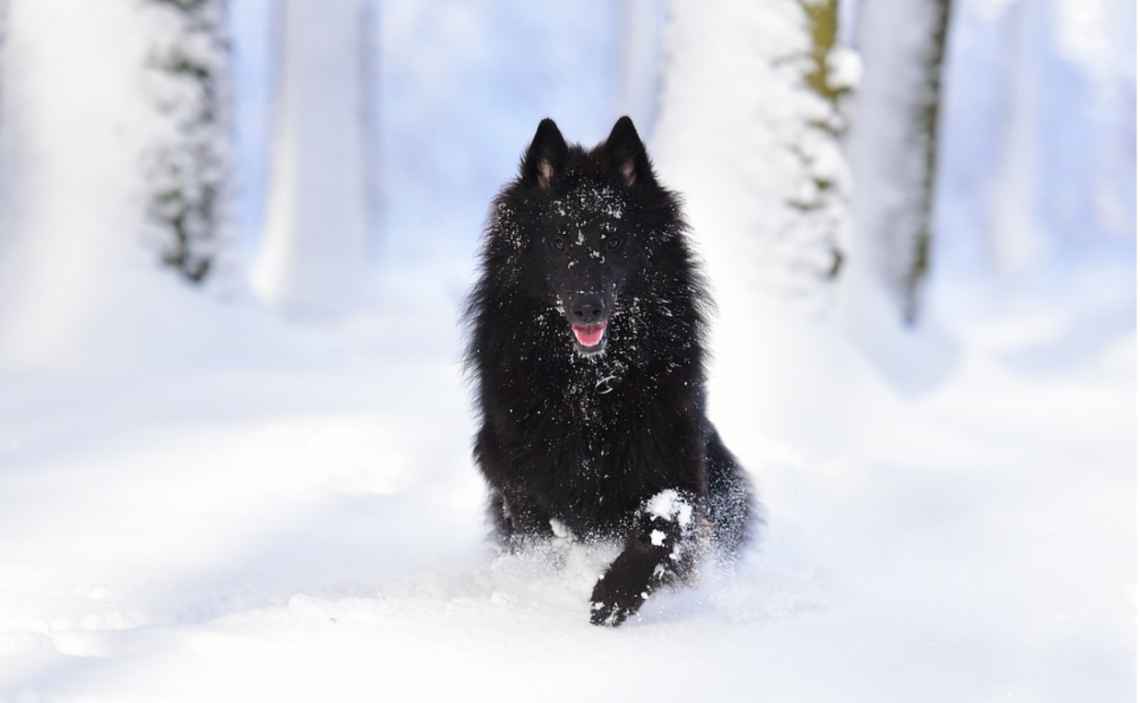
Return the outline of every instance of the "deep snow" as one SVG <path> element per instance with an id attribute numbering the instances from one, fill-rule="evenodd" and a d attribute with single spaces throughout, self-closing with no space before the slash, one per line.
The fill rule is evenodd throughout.
<path id="1" fill-rule="evenodd" d="M 320 343 L 334 330 L 261 329 L 258 360 L 292 347 L 292 357 L 264 365 L 220 352 L 211 365 L 101 369 L 81 373 L 5 372 L 0 407 L 0 565 L 0 691 L 14 700 L 32 691 L 46 699 L 199 700 L 206 698 L 359 698 L 400 695 L 504 700 L 535 694 L 554 700 L 708 697 L 715 700 L 1128 700 L 1134 681 L 1135 336 L 1126 328 L 1066 361 L 1056 352 L 1080 340 L 1106 299 L 1119 303 L 1131 296 L 1129 271 L 1072 279 L 1068 301 L 1021 299 L 977 311 L 956 374 L 942 389 L 915 399 L 893 392 L 825 326 L 793 327 L 771 353 L 786 360 L 758 386 L 739 384 L 724 363 L 714 367 L 713 418 L 759 482 L 770 521 L 762 545 L 736 575 L 710 572 L 697 590 L 654 597 L 637 620 L 614 632 L 587 625 L 588 588 L 608 557 L 559 540 L 548 552 L 499 557 L 483 541 L 480 485 L 466 453 L 472 423 L 455 358 L 454 308 L 438 304 L 410 311 L 428 319 L 416 330 L 391 327 L 382 344 L 356 338 L 351 352 Z M 815 410 L 814 430 L 785 431 L 775 399 L 800 393 Z M 234 309 L 210 302 L 214 325 L 244 325 Z"/>
<path id="2" fill-rule="evenodd" d="M 283 320 L 239 291 L 203 295 L 156 268 L 131 233 L 132 191 L 108 180 L 129 169 L 131 122 L 100 100 L 132 89 L 108 69 L 73 93 L 39 90 L 82 71 L 92 54 L 126 62 L 134 49 L 109 40 L 121 17 L 104 5 L 70 2 L 76 32 L 45 30 L 67 0 L 22 0 L 17 19 L 40 23 L 55 45 L 13 36 L 3 91 L 21 120 L 0 120 L 5 157 L 27 156 L 22 181 L 6 180 L 0 263 L 0 700 L 434 699 L 892 701 L 1122 701 L 1135 699 L 1136 449 L 1135 240 L 1065 249 L 1069 231 L 1042 232 L 1064 256 L 1015 276 L 983 275 L 961 264 L 933 281 L 930 325 L 918 335 L 853 336 L 844 318 L 803 314 L 735 275 L 748 226 L 707 184 L 700 142 L 668 140 L 684 131 L 676 109 L 654 147 L 664 181 L 682 188 L 722 306 L 714 324 L 710 413 L 726 442 L 752 472 L 767 510 L 763 540 L 733 574 L 710 568 L 697 589 L 656 595 L 635 619 L 615 632 L 587 625 L 589 588 L 611 554 L 556 539 L 551 547 L 515 556 L 498 556 L 483 538 L 482 487 L 468 455 L 473 420 L 461 371 L 459 313 L 473 242 L 490 191 L 509 173 L 517 153 L 478 154 L 441 172 L 438 157 L 475 138 L 465 130 L 442 131 L 439 145 L 416 139 L 390 151 L 392 172 L 409 175 L 387 229 L 400 235 L 354 314 L 325 322 Z M 488 68 L 514 65 L 510 46 L 484 46 L 467 18 L 502 27 L 462 2 L 435 26 L 408 2 L 385 15 L 389 51 L 416 58 L 383 68 L 398 97 L 434 77 L 421 111 L 393 112 L 387 138 L 410 132 L 417 115 L 439 128 L 450 124 L 449 91 Z M 604 79 L 580 89 L 541 72 L 543 102 L 570 114 L 568 136 L 603 127 Z M 475 112 L 480 129 L 524 143 L 536 120 L 505 97 L 518 88 L 506 81 Z M 989 216 L 949 186 L 947 225 L 969 223 L 968 242 L 949 238 L 956 263 L 966 261 Z M 526 35 L 522 53 L 551 42 L 558 57 L 593 19 L 582 11 L 566 33 L 545 24 Z M 608 29 L 590 38 L 577 67 L 590 74 L 614 39 Z M 435 187 L 450 192 L 429 216 L 417 218 Z M 970 111 L 959 82 L 958 113 Z"/>

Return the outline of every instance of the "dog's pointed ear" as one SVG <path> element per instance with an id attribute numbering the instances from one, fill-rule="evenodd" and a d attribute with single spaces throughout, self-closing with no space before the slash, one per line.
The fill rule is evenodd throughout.
<path id="1" fill-rule="evenodd" d="M 643 143 L 630 117 L 624 116 L 618 119 L 605 143 L 605 151 L 609 169 L 627 186 L 651 181 L 653 177 L 651 166 Z"/>
<path id="2" fill-rule="evenodd" d="M 521 177 L 526 184 L 545 190 L 550 188 L 562 173 L 566 163 L 568 147 L 555 122 L 549 118 L 545 118 L 539 124 L 533 139 L 524 157 L 521 169 Z"/>

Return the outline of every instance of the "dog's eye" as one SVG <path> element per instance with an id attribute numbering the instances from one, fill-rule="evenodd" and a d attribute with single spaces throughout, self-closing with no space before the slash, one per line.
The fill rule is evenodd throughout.
<path id="1" fill-rule="evenodd" d="M 555 237 L 550 240 L 550 244 L 555 250 L 560 251 L 564 251 L 566 246 L 565 240 L 561 237 Z"/>
<path id="2" fill-rule="evenodd" d="M 620 249 L 622 243 L 622 239 L 616 236 L 612 236 L 607 239 L 607 247 L 611 250 L 615 250 Z"/>

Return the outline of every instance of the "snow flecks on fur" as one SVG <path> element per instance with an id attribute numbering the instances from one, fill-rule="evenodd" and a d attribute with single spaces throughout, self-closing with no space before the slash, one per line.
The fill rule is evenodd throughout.
<path id="1" fill-rule="evenodd" d="M 621 538 L 639 546 L 622 552 L 593 590 L 591 623 L 618 625 L 641 607 L 641 595 L 692 569 L 692 509 L 678 494 L 658 519 L 645 511 L 645 499 L 662 486 L 700 487 L 699 468 L 686 459 L 699 443 L 709 444 L 703 413 L 705 315 L 710 300 L 688 241 L 676 196 L 653 182 L 651 170 L 637 189 L 621 186 L 613 176 L 605 144 L 592 153 L 573 146 L 549 189 L 535 189 L 526 171 L 499 194 L 487 230 L 480 279 L 467 304 L 472 331 L 467 360 L 481 387 L 483 422 L 475 451 L 482 473 L 495 490 L 515 493 L 530 508 L 516 510 L 520 519 L 498 526 L 502 535 L 563 536 L 561 521 L 576 538 L 591 541 Z M 605 322 L 604 344 L 584 349 L 572 326 L 585 320 Z"/>
<path id="2" fill-rule="evenodd" d="M 593 183 L 586 183 L 572 191 L 565 196 L 554 200 L 551 204 L 552 211 L 563 217 L 578 219 L 584 214 L 601 214 L 612 220 L 619 220 L 624 216 L 627 207 L 625 197 L 619 190 L 609 185 L 601 185 Z"/>
<path id="3" fill-rule="evenodd" d="M 692 504 L 682 496 L 675 489 L 667 489 L 658 493 L 648 500 L 645 507 L 646 512 L 653 517 L 668 522 L 676 522 L 681 528 L 686 528 L 691 524 L 692 516 Z"/>
<path id="4" fill-rule="evenodd" d="M 567 526 L 556 518 L 550 519 L 550 526 L 554 536 L 560 539 L 572 539 L 573 534 Z"/>
<path id="5" fill-rule="evenodd" d="M 598 393 L 603 395 L 614 391 L 611 382 L 618 380 L 618 375 L 610 374 L 601 378 L 595 383 L 595 387 Z"/>
<path id="6" fill-rule="evenodd" d="M 499 201 L 495 206 L 490 229 L 509 250 L 516 253 L 520 252 L 524 247 L 525 243 L 522 231 L 513 208 L 507 202 Z"/>

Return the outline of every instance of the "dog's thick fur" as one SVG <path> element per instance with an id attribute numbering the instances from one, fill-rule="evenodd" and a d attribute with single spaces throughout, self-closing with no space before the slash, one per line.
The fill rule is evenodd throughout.
<path id="1" fill-rule="evenodd" d="M 605 142 L 591 150 L 567 145 L 553 121 L 543 119 L 522 161 L 519 176 L 496 197 L 485 234 L 481 276 L 470 296 L 467 314 L 471 331 L 466 363 L 477 385 L 481 424 L 473 455 L 490 488 L 489 513 L 498 536 L 509 545 L 567 530 L 580 539 L 622 538 L 625 549 L 598 580 L 591 598 L 590 619 L 597 624 L 620 625 L 658 586 L 685 577 L 705 545 L 732 555 L 748 539 L 754 514 L 751 485 L 705 415 L 705 311 L 709 300 L 686 239 L 678 198 L 659 185 L 632 120 L 623 116 Z"/>

